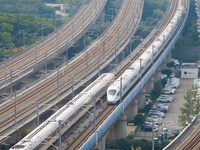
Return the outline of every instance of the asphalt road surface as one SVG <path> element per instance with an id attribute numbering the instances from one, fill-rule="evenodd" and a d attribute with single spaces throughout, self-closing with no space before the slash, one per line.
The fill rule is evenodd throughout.
<path id="1" fill-rule="evenodd" d="M 163 124 L 158 128 L 168 128 L 168 131 L 171 132 L 173 128 L 174 129 L 179 129 L 182 127 L 179 127 L 178 122 L 178 115 L 181 115 L 180 108 L 183 107 L 183 103 L 185 103 L 184 97 L 182 96 L 186 95 L 186 91 L 191 88 L 193 83 L 193 79 L 180 79 L 180 87 L 176 89 L 176 93 L 175 91 L 174 95 L 171 95 L 174 99 L 172 103 L 162 103 L 169 106 L 169 110 L 168 111 L 165 115 L 165 118 L 163 120 Z"/>

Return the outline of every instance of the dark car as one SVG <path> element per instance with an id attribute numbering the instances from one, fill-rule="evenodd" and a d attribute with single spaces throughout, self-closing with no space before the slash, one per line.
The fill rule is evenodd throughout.
<path id="1" fill-rule="evenodd" d="M 148 124 L 143 124 L 141 128 L 142 131 L 150 131 L 151 133 L 152 129 L 152 125 Z M 157 127 L 154 127 L 154 131 L 158 130 L 157 129 Z"/>
<path id="2" fill-rule="evenodd" d="M 174 129 L 173 128 L 172 133 L 175 137 L 178 136 L 179 132 L 179 130 L 178 129 Z"/>

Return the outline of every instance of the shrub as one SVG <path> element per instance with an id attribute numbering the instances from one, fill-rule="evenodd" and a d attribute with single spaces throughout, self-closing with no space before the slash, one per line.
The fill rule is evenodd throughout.
<path id="1" fill-rule="evenodd" d="M 135 125 L 138 125 L 140 122 L 140 124 L 144 123 L 145 119 L 145 116 L 141 114 L 137 114 L 134 118 L 133 122 L 134 122 Z"/>

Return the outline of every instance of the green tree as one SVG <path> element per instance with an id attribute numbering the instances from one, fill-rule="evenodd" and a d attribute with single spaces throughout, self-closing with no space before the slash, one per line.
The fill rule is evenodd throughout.
<path id="1" fill-rule="evenodd" d="M 133 122 L 134 122 L 135 125 L 139 125 L 140 122 L 141 124 L 144 123 L 145 119 L 145 116 L 141 114 L 137 114 L 134 118 Z"/>
<path id="2" fill-rule="evenodd" d="M 91 44 L 93 40 L 92 41 L 92 37 L 88 36 L 87 36 L 86 40 L 86 44 L 87 46 Z"/>
<path id="3" fill-rule="evenodd" d="M 21 134 L 21 138 L 23 138 L 31 132 L 31 130 L 29 129 L 24 129 L 22 133 Z"/>
<path id="4" fill-rule="evenodd" d="M 168 78 L 170 75 L 173 71 L 170 69 L 165 69 L 161 72 L 164 74 L 167 74 Z"/>
<path id="5" fill-rule="evenodd" d="M 182 114 L 177 117 L 179 118 L 178 122 L 181 127 L 184 128 L 187 126 L 187 122 L 191 121 L 190 120 L 190 99 L 191 101 L 191 114 L 194 115 L 198 114 L 199 112 L 200 104 L 198 98 L 196 98 L 197 96 L 197 89 L 198 89 L 197 85 L 192 85 L 191 89 L 188 89 L 186 93 L 186 95 L 184 95 L 184 99 L 186 102 L 182 105 L 184 106 L 180 108 L 181 113 Z"/>

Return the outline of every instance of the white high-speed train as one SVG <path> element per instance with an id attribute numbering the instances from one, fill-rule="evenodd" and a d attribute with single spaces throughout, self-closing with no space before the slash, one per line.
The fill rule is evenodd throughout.
<path id="1" fill-rule="evenodd" d="M 13 150 L 28 150 L 39 149 L 40 144 L 45 142 L 46 139 L 51 139 L 48 137 L 52 137 L 55 132 L 56 134 L 56 130 L 58 130 L 59 125 L 59 121 L 60 121 L 66 124 L 68 121 L 69 123 L 69 118 L 73 116 L 83 105 L 88 104 L 94 99 L 92 98 L 99 99 L 95 96 L 105 94 L 109 83 L 110 82 L 114 79 L 114 75 L 111 73 L 106 73 L 104 74 L 103 74 L 88 86 L 80 93 L 65 105 L 50 117 L 25 137 L 10 149 Z M 68 126 L 64 128 L 66 128 L 70 125 L 66 125 Z M 71 122 L 68 124 L 72 124 Z"/>
<path id="2" fill-rule="evenodd" d="M 107 90 L 107 99 L 108 103 L 112 103 L 113 104 L 117 103 L 120 99 L 120 97 L 124 95 L 130 88 L 138 79 L 142 73 L 146 70 L 152 62 L 157 56 L 161 51 L 166 44 L 172 36 L 176 30 L 183 16 L 184 7 L 183 6 L 179 6 L 179 7 L 175 14 L 170 22 L 164 30 L 159 36 L 143 53 L 124 73 L 112 84 L 111 84 Z M 122 93 L 120 90 L 121 89 L 122 89 Z"/>

